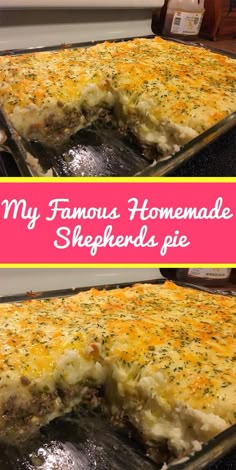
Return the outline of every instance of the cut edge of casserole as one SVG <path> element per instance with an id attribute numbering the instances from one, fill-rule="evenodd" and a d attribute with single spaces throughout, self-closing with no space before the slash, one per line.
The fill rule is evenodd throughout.
<path id="1" fill-rule="evenodd" d="M 167 443 L 169 450 L 178 456 L 191 450 L 198 450 L 201 444 L 222 431 L 235 422 L 236 389 L 235 372 L 235 324 L 236 300 L 179 287 L 167 281 L 164 286 L 148 284 L 138 284 L 129 288 L 99 291 L 95 289 L 70 297 L 28 301 L 0 306 L 0 339 L 1 343 L 0 366 L 1 371 L 0 380 L 0 438 L 10 442 L 25 440 L 39 428 L 56 417 L 61 416 L 85 402 L 89 402 L 92 408 L 97 402 L 97 393 L 101 395 L 110 415 L 121 421 L 128 419 L 146 444 Z"/>
<path id="2" fill-rule="evenodd" d="M 96 122 L 101 115 L 112 114 L 117 126 L 125 127 L 135 135 L 141 145 L 146 145 L 165 155 L 177 151 L 181 146 L 211 127 L 236 110 L 235 84 L 236 80 L 236 62 L 231 58 L 211 52 L 203 48 L 179 44 L 158 38 L 150 39 L 139 38 L 131 41 L 112 43 L 107 42 L 87 48 L 69 49 L 48 52 L 32 53 L 16 56 L 0 56 L 0 102 L 18 132 L 26 138 L 39 140 L 48 144 L 57 145 L 79 130 Z"/>

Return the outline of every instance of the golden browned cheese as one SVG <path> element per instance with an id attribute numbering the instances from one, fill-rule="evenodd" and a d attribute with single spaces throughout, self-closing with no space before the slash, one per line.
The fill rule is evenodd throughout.
<path id="1" fill-rule="evenodd" d="M 31 300 L 21 303 L 0 305 L 0 341 L 1 345 L 0 364 L 1 375 L 0 390 L 1 415 L 0 422 L 0 436 L 14 439 L 33 431 L 53 418 L 70 410 L 87 396 L 91 389 L 103 387 L 105 400 L 112 413 L 119 416 L 126 415 L 145 440 L 161 441 L 165 439 L 176 454 L 199 446 L 202 442 L 215 435 L 235 422 L 236 388 L 235 344 L 236 330 L 236 299 L 176 286 L 168 281 L 163 285 L 139 284 L 128 288 L 100 291 L 93 289 L 71 297 L 42 300 Z"/>
<path id="2" fill-rule="evenodd" d="M 114 43 L 105 42 L 89 48 L 67 49 L 50 52 L 32 53 L 15 56 L 0 56 L 0 102 L 18 131 L 25 136 L 50 141 L 61 139 L 97 120 L 102 113 L 112 110 L 118 125 L 126 126 L 135 134 L 141 143 L 153 146 L 163 153 L 172 152 L 236 110 L 236 60 L 211 52 L 203 48 L 179 44 L 158 38 L 152 39 L 136 39 L 131 41 Z"/>

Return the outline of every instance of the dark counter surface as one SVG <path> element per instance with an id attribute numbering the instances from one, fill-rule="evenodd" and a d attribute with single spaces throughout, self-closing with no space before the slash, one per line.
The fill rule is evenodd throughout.
<path id="1" fill-rule="evenodd" d="M 228 52 L 236 54 L 236 38 L 232 39 L 226 39 L 218 41 L 214 41 L 206 40 L 202 38 L 199 38 L 199 41 L 203 44 L 208 45 L 211 47 L 213 47 L 222 51 Z"/>
<path id="2" fill-rule="evenodd" d="M 234 128 L 219 138 L 202 151 L 198 153 L 187 162 L 171 173 L 167 176 L 205 177 L 219 177 L 217 176 L 225 177 L 236 176 L 236 128 Z"/>

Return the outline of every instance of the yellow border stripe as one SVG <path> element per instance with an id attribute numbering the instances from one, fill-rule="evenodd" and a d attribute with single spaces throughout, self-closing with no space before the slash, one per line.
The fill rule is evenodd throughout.
<path id="1" fill-rule="evenodd" d="M 150 183 L 148 184 L 157 183 L 236 183 L 236 177 L 69 177 L 71 178 L 65 177 L 5 177 L 0 179 L 0 184 L 9 183 L 57 183 L 55 184 L 66 183 L 72 184 L 75 183 Z"/>
<path id="2" fill-rule="evenodd" d="M 127 264 L 96 264 L 66 264 L 68 263 L 62 264 L 17 264 L 11 263 L 13 264 L 0 264 L 0 268 L 56 268 L 60 269 L 67 268 L 75 268 L 75 269 L 79 268 L 83 269 L 88 268 L 92 269 L 97 268 L 141 268 L 186 268 L 236 268 L 236 264 L 191 264 L 157 264 L 159 263 L 153 264 L 143 264 L 139 263 Z"/>

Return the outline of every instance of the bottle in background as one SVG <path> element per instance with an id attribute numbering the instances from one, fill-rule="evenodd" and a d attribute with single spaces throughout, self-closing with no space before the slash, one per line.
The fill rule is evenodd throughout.
<path id="1" fill-rule="evenodd" d="M 194 284 L 211 287 L 223 287 L 227 286 L 230 282 L 231 270 L 230 268 L 191 268 L 187 269 L 177 269 L 176 275 L 176 279 L 182 281 Z"/>
<path id="2" fill-rule="evenodd" d="M 199 33 L 205 10 L 204 9 L 204 0 L 166 0 L 165 4 L 163 8 L 163 14 L 161 14 L 161 19 L 164 14 L 164 19 L 162 19 L 163 25 L 162 30 L 162 34 L 166 36 L 175 37 L 181 39 L 193 40 L 197 38 Z"/>
<path id="3" fill-rule="evenodd" d="M 236 285 L 236 268 L 233 269 L 229 268 L 210 268 L 206 269 L 202 268 L 168 268 L 170 269 L 161 268 L 160 271 L 163 276 L 167 279 L 175 281 L 176 280 L 193 284 L 200 285 L 208 287 L 228 287 Z"/>

